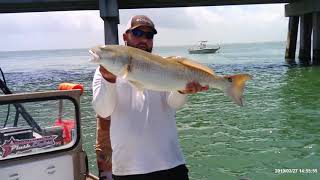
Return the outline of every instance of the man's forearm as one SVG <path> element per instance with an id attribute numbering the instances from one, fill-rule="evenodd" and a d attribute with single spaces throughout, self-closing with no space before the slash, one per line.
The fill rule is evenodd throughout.
<path id="1" fill-rule="evenodd" d="M 105 80 L 102 76 L 98 70 L 97 70 L 95 74 L 92 86 L 93 93 L 93 97 L 92 104 L 94 109 L 96 113 L 102 117 L 107 117 L 111 115 L 114 109 L 116 102 L 116 85 L 115 83 L 111 83 Z"/>
<path id="2" fill-rule="evenodd" d="M 96 152 L 97 160 L 99 171 L 111 171 L 112 167 L 111 162 L 112 151 L 110 137 L 110 117 L 104 118 L 97 116 L 97 120 L 96 139 L 96 146 L 95 148 Z"/>

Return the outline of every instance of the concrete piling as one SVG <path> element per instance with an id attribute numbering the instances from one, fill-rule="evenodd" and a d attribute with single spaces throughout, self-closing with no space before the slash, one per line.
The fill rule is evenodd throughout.
<path id="1" fill-rule="evenodd" d="M 314 13 L 313 14 L 313 51 L 312 64 L 315 65 L 320 65 L 320 12 L 316 12 Z"/>
<path id="2" fill-rule="evenodd" d="M 295 58 L 296 50 L 297 38 L 298 30 L 299 20 L 299 16 L 294 16 L 289 18 L 288 32 L 287 39 L 287 43 L 285 57 L 287 63 L 290 64 L 295 64 Z"/>
<path id="3" fill-rule="evenodd" d="M 311 63 L 311 43 L 312 25 L 312 14 L 305 14 L 300 17 L 300 42 L 299 59 L 299 63 L 302 65 L 310 65 Z"/>

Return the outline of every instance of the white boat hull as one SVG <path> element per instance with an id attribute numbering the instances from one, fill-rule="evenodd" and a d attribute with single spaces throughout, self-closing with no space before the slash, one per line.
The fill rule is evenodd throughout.
<path id="1" fill-rule="evenodd" d="M 190 49 L 187 51 L 191 54 L 208 54 L 215 53 L 220 49 L 218 48 L 208 48 L 204 49 Z"/>

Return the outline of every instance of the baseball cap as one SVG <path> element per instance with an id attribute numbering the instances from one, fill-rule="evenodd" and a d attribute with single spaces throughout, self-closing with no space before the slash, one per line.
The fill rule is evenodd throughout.
<path id="1" fill-rule="evenodd" d="M 150 18 L 144 15 L 138 15 L 131 17 L 128 23 L 126 29 L 126 33 L 129 29 L 130 30 L 134 29 L 138 27 L 145 26 L 152 28 L 152 29 L 155 35 L 156 33 L 157 35 L 157 30 L 155 28 L 154 24 Z"/>

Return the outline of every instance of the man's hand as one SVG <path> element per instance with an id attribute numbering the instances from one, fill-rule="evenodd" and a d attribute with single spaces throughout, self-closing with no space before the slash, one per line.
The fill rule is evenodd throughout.
<path id="1" fill-rule="evenodd" d="M 208 84 L 207 86 L 201 86 L 199 83 L 199 82 L 192 81 L 194 82 L 189 82 L 186 86 L 186 88 L 187 89 L 178 91 L 183 94 L 194 94 L 198 92 L 207 91 L 209 88 Z"/>
<path id="2" fill-rule="evenodd" d="M 104 79 L 111 83 L 115 83 L 116 81 L 116 76 L 107 70 L 102 66 L 100 64 L 100 66 L 99 70 Z"/>

